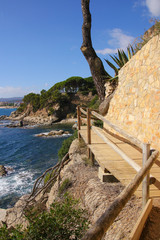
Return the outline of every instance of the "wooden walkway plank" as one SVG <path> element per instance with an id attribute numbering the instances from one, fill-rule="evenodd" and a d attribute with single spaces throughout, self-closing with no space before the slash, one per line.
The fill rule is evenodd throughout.
<path id="1" fill-rule="evenodd" d="M 106 169 L 110 171 L 120 182 L 125 185 L 129 184 L 136 174 L 136 170 L 132 167 L 117 153 L 109 146 L 105 143 L 101 137 L 97 136 L 97 135 L 92 129 L 91 131 L 91 142 L 88 146 L 92 153 L 94 154 L 95 158 L 102 169 Z M 97 129 L 102 133 L 121 150 L 130 158 L 140 167 L 142 167 L 142 152 L 135 147 L 126 142 L 123 142 L 123 141 L 112 136 L 108 133 L 102 129 Z M 160 197 L 160 161 L 158 160 L 157 159 L 150 171 L 151 175 L 157 179 L 157 183 L 159 183 L 159 185 L 155 186 L 154 184 L 150 185 L 150 197 Z M 81 130 L 79 130 L 79 132 L 84 141 L 87 143 L 87 127 L 85 126 L 81 126 Z M 140 187 L 136 190 L 135 194 L 140 197 L 142 196 L 142 187 L 140 184 Z"/>

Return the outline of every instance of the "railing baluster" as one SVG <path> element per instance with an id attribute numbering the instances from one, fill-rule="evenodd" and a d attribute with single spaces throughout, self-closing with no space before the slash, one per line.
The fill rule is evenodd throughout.
<path id="1" fill-rule="evenodd" d="M 91 113 L 89 108 L 87 108 L 87 143 L 90 144 L 91 144 Z M 92 157 L 91 156 L 91 152 L 89 148 L 88 149 L 88 158 Z"/>
<path id="2" fill-rule="evenodd" d="M 91 144 L 91 115 L 90 110 L 91 109 L 87 108 L 87 136 L 88 144 Z"/>
<path id="3" fill-rule="evenodd" d="M 149 171 L 148 173 L 143 180 L 142 185 L 142 207 L 144 208 L 149 198 Z M 143 146 L 142 151 L 143 149 L 143 166 L 144 166 L 150 156 L 150 144 L 148 144 L 144 143 Z"/>
<path id="4" fill-rule="evenodd" d="M 80 106 L 77 106 L 77 114 L 78 128 L 78 137 L 79 141 L 81 137 L 80 135 L 80 132 L 79 132 L 81 128 L 81 115 Z"/>

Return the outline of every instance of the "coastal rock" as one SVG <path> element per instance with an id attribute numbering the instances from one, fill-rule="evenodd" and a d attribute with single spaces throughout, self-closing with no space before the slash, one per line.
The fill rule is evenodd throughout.
<path id="1" fill-rule="evenodd" d="M 6 211 L 8 210 L 5 209 L 0 209 L 0 227 L 2 227 L 4 222 L 5 222 L 6 215 Z"/>
<path id="2" fill-rule="evenodd" d="M 22 120 L 18 121 L 12 122 L 11 123 L 6 126 L 6 127 L 10 128 L 14 128 L 26 126 L 28 124 L 24 124 Z"/>
<path id="3" fill-rule="evenodd" d="M 0 165 L 0 176 L 6 176 L 7 172 L 5 167 L 2 165 Z"/>
<path id="4" fill-rule="evenodd" d="M 110 95 L 100 104 L 99 109 L 100 114 L 104 116 L 106 115 L 109 109 L 110 102 L 114 95 L 114 92 Z"/>
<path id="5" fill-rule="evenodd" d="M 45 194 L 45 199 L 47 194 L 48 199 L 46 199 L 46 207 L 49 209 L 54 200 L 58 200 L 59 196 L 59 188 L 67 178 L 71 183 L 65 191 L 69 192 L 71 195 L 77 199 L 80 199 L 81 207 L 87 209 L 88 218 L 91 224 L 95 223 L 98 219 L 110 205 L 123 189 L 122 183 L 102 183 L 99 179 L 97 175 L 97 166 L 92 167 L 86 164 L 86 158 L 87 149 L 83 144 L 76 139 L 72 143 L 70 148 L 69 153 L 70 162 L 64 166 L 60 173 L 60 175 L 56 182 L 52 186 L 50 191 Z M 133 198 L 128 202 L 126 206 L 115 221 L 112 226 L 108 231 L 104 239 L 109 240 L 122 239 L 121 236 L 125 235 L 128 240 L 130 233 L 137 220 L 138 215 L 141 210 L 141 201 L 135 197 L 131 197 Z M 25 196 L 19 200 L 13 208 L 7 209 L 6 214 L 3 211 L 3 222 L 6 222 L 7 227 L 16 226 L 16 224 L 23 224 L 24 227 L 27 226 L 27 222 L 23 214 L 23 209 L 25 205 L 27 197 Z"/>
<path id="6" fill-rule="evenodd" d="M 51 137 L 56 136 L 60 136 L 67 135 L 70 133 L 67 131 L 61 130 L 57 131 L 55 130 L 51 130 L 53 131 L 43 133 L 37 134 L 34 136 L 41 137 L 50 137 L 53 136 Z"/>
<path id="7" fill-rule="evenodd" d="M 0 120 L 4 120 L 8 118 L 7 117 L 6 115 L 1 115 L 0 118 Z"/>
<path id="8" fill-rule="evenodd" d="M 21 225 L 24 227 L 27 227 L 28 222 L 24 215 L 23 211 L 25 206 L 26 206 L 26 202 L 28 198 L 28 195 L 25 195 L 21 197 L 18 201 L 13 208 L 11 208 L 7 209 L 4 217 L 3 220 L 7 226 L 8 227 L 12 227 L 10 226 L 14 227 L 20 224 Z"/>
<path id="9" fill-rule="evenodd" d="M 69 152 L 69 156 L 71 160 L 61 171 L 60 176 L 60 182 L 56 181 L 51 190 L 48 194 L 48 200 L 46 204 L 47 208 L 49 208 L 53 201 L 57 199 L 59 192 L 59 187 L 66 180 L 64 179 L 69 179 L 72 184 L 67 190 L 73 196 L 77 199 L 81 199 L 81 206 L 87 209 L 88 218 L 92 226 L 97 220 L 111 204 L 118 195 L 119 195 L 123 188 L 122 184 L 120 182 L 110 183 L 111 182 L 102 183 L 99 179 L 97 175 L 97 167 L 86 166 L 85 161 L 86 157 L 84 149 L 80 147 L 82 145 L 77 139 L 72 142 Z M 104 238 L 105 240 L 109 240 L 122 239 L 122 234 L 128 239 L 130 235 L 130 232 L 135 224 L 136 221 L 141 210 L 141 200 L 136 198 L 137 197 L 132 197 L 111 227 Z M 129 218 L 129 224 L 127 223 Z"/>
<path id="10" fill-rule="evenodd" d="M 8 166 L 0 165 L 0 176 L 6 176 L 8 173 L 13 172 L 13 168 Z"/>

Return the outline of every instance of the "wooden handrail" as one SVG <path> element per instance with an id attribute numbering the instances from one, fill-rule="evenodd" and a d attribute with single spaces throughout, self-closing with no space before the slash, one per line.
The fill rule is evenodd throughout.
<path id="1" fill-rule="evenodd" d="M 142 207 L 144 208 L 147 203 L 149 199 L 149 183 L 150 179 L 149 181 L 150 176 L 148 175 L 150 175 L 149 172 L 148 173 L 143 180 L 142 185 Z M 143 144 L 143 164 L 144 166 L 146 162 L 147 162 L 150 155 L 150 144 Z"/>
<path id="2" fill-rule="evenodd" d="M 90 110 L 91 109 L 87 108 L 87 143 L 90 144 L 91 144 L 91 115 Z"/>
<path id="3" fill-rule="evenodd" d="M 136 163 L 129 157 L 118 147 L 105 136 L 99 131 L 96 127 L 92 126 L 92 130 L 100 137 L 102 138 L 105 143 L 106 143 L 117 153 L 131 166 L 136 170 L 136 172 L 140 171 L 141 167 Z"/>
<path id="4" fill-rule="evenodd" d="M 80 106 L 80 111 L 85 115 L 87 116 L 87 111 L 86 111 L 82 108 Z"/>
<path id="5" fill-rule="evenodd" d="M 78 138 L 80 141 L 80 135 L 79 131 L 81 128 L 81 113 L 80 108 L 81 107 L 77 106 L 77 113 L 78 127 Z"/>
<path id="6" fill-rule="evenodd" d="M 82 118 L 81 116 L 81 122 L 85 123 L 86 125 L 87 123 L 87 118 Z"/>
<path id="7" fill-rule="evenodd" d="M 136 190 L 142 181 L 143 180 L 142 196 L 143 208 L 145 207 L 147 202 L 149 198 L 149 184 L 156 184 L 157 179 L 148 173 L 159 153 L 158 151 L 154 151 L 150 157 L 150 144 L 144 143 L 133 137 L 123 130 L 113 124 L 95 111 L 91 110 L 87 108 L 87 111 L 79 107 L 79 116 L 82 112 L 87 118 L 87 139 L 89 158 L 91 154 L 89 145 L 91 144 L 91 129 L 106 143 L 118 154 L 132 167 L 136 170 L 137 173 L 135 177 L 131 182 L 117 198 L 111 206 L 101 217 L 96 223 L 91 230 L 90 229 L 82 240 L 100 240 L 102 237 L 124 206 L 127 203 L 131 196 Z M 143 159 L 143 164 L 142 168 L 134 161 L 129 157 L 114 143 L 101 132 L 97 127 L 91 126 L 91 115 L 99 119 L 105 123 L 125 138 L 129 140 L 130 143 L 135 145 L 142 149 Z"/>
<path id="8" fill-rule="evenodd" d="M 133 160 L 129 157 L 115 144 L 111 141 L 98 130 L 97 127 L 92 126 L 92 130 L 101 138 L 102 138 L 105 143 L 107 144 L 118 154 L 132 167 L 136 170 L 136 172 L 140 171 L 141 167 Z M 150 155 L 147 155 L 142 157 L 145 158 L 144 163 L 144 165 L 147 160 L 148 160 L 149 156 Z M 146 183 L 144 186 L 145 196 L 148 195 L 148 190 L 145 189 L 145 188 Z M 151 174 L 150 177 L 152 179 L 152 183 L 154 183 L 156 180 Z M 147 187 L 149 184 L 149 173 L 148 175 L 148 179 L 147 183 L 148 181 Z M 145 198 L 148 199 L 148 197 Z M 146 201 L 145 199 L 144 201 Z"/>
<path id="9" fill-rule="evenodd" d="M 115 125 L 113 124 L 102 116 L 96 112 L 95 111 L 91 111 L 91 114 L 104 122 L 112 128 L 123 136 L 128 139 L 134 144 L 142 149 L 143 147 L 143 143 L 137 139 L 133 137 L 127 133 L 126 132 Z"/>
<path id="10" fill-rule="evenodd" d="M 141 141 L 134 137 L 128 134 L 128 133 L 121 129 L 117 126 L 113 124 L 104 117 L 95 111 L 91 111 L 91 113 L 92 115 L 100 120 L 101 120 L 116 131 L 129 140 L 130 142 L 139 147 L 142 149 L 143 147 L 143 143 Z M 87 111 L 86 111 L 81 107 L 79 107 L 80 112 L 81 112 L 85 115 L 87 116 Z"/>
<path id="11" fill-rule="evenodd" d="M 121 193 L 110 206 L 101 216 L 96 222 L 91 229 L 90 228 L 82 239 L 83 240 L 101 240 L 104 235 L 110 226 L 111 226 L 115 219 L 126 204 L 129 200 L 140 184 L 146 175 L 158 156 L 159 152 L 157 151 L 156 151 L 152 153 L 148 160 L 135 177 L 130 183 Z"/>
<path id="12" fill-rule="evenodd" d="M 140 238 L 142 232 L 146 221 L 152 209 L 152 205 L 153 199 L 149 199 L 139 218 L 138 219 L 137 223 L 136 224 L 132 230 L 132 231 L 128 240 L 136 240 Z"/>

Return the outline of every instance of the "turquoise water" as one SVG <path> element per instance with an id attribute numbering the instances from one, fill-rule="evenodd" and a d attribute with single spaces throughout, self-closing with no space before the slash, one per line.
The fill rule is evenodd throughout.
<path id="1" fill-rule="evenodd" d="M 9 123 L 7 121 L 0 121 L 0 165 L 6 165 L 4 166 L 14 168 L 8 175 L 4 177 L 0 177 L 0 208 L 7 208 L 13 206 L 19 197 L 30 192 L 32 188 L 34 182 L 36 178 L 42 174 L 46 169 L 56 164 L 58 159 L 58 151 L 61 146 L 62 142 L 66 137 L 48 138 L 39 138 L 34 135 L 43 132 L 48 132 L 55 128 L 57 130 L 62 129 L 67 130 L 72 133 L 71 125 L 57 124 L 53 125 L 53 127 L 45 127 L 23 128 L 8 128 L 4 126 Z M 0 109 L 0 115 L 10 115 L 12 109 Z"/>

